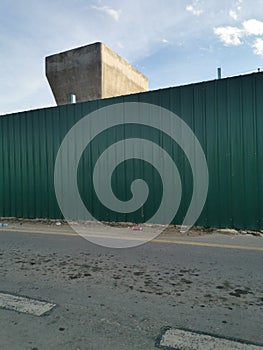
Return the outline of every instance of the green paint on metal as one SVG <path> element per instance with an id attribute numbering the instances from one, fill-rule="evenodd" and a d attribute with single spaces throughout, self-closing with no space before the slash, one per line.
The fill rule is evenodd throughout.
<path id="1" fill-rule="evenodd" d="M 175 113 L 189 125 L 200 142 L 206 156 L 209 170 L 209 190 L 206 204 L 196 225 L 250 229 L 263 229 L 263 183 L 262 179 L 263 157 L 263 72 L 249 75 L 206 82 L 97 101 L 93 101 L 0 116 L 0 216 L 7 217 L 42 218 L 61 218 L 61 213 L 57 203 L 54 188 L 54 165 L 60 144 L 71 127 L 85 115 L 97 109 L 114 103 L 133 102 L 143 102 L 161 106 Z M 183 194 L 181 204 L 173 222 L 178 225 L 182 222 L 190 202 L 192 193 L 192 178 L 191 169 L 183 151 L 168 136 L 153 128 L 132 125 L 113 128 L 97 136 L 84 151 L 78 169 L 78 184 L 80 194 L 85 204 L 98 220 L 113 221 L 129 221 L 142 222 L 151 217 L 158 207 L 162 193 L 162 182 L 158 173 L 150 164 L 137 159 L 127 160 L 115 169 L 112 179 L 112 187 L 115 194 L 121 200 L 131 199 L 130 184 L 135 178 L 144 178 L 149 187 L 150 193 L 144 206 L 134 213 L 126 214 L 116 213 L 103 206 L 98 200 L 94 191 L 92 181 L 92 170 L 100 154 L 113 143 L 125 138 L 137 137 L 147 139 L 156 143 L 166 150 L 174 160 L 181 175 Z"/>

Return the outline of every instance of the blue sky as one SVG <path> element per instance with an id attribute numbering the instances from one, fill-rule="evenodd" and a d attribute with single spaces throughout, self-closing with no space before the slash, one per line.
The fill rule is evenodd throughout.
<path id="1" fill-rule="evenodd" d="M 103 42 L 132 64 L 149 78 L 150 89 L 154 89 L 191 83 L 216 78 L 217 67 L 221 66 L 223 77 L 255 71 L 259 68 L 263 69 L 263 0 L 110 0 L 0 0 L 0 114 L 56 105 L 45 76 L 44 67 L 44 57 L 48 55 L 98 41 Z"/>

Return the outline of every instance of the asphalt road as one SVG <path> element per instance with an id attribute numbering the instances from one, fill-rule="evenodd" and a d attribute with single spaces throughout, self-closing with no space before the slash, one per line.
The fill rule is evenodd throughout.
<path id="1" fill-rule="evenodd" d="M 0 350 L 44 349 L 83 350 L 87 349 L 122 350 L 156 350 L 155 342 L 163 327 L 168 326 L 182 328 L 255 342 L 263 343 L 263 238 L 248 236 L 232 236 L 213 234 L 199 237 L 179 238 L 168 237 L 133 248 L 125 249 L 113 249 L 97 246 L 76 235 L 60 232 L 52 232 L 44 227 L 38 232 L 25 232 L 21 230 L 0 231 L 0 292 L 24 296 L 56 304 L 56 307 L 47 314 L 41 317 L 0 308 Z"/>

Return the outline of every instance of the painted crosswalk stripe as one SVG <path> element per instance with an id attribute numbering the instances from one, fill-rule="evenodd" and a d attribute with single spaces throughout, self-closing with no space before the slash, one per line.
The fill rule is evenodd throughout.
<path id="1" fill-rule="evenodd" d="M 251 343 L 243 341 L 238 341 L 230 339 L 217 337 L 207 334 L 185 330 L 177 329 L 170 328 L 165 331 L 160 338 L 159 344 L 157 344 L 159 348 L 163 349 L 190 350 L 263 350 L 263 346 L 259 344 Z"/>
<path id="2" fill-rule="evenodd" d="M 37 316 L 41 316 L 45 314 L 51 310 L 56 306 L 56 304 L 45 302 L 39 300 L 33 299 L 27 297 L 23 297 L 15 295 L 4 293 L 0 293 L 0 308 L 11 310 L 23 313 L 25 313 Z"/>

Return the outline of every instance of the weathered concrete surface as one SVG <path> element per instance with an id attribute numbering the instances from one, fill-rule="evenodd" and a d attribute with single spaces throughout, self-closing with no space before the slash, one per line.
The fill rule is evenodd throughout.
<path id="1" fill-rule="evenodd" d="M 118 55 L 102 43 L 96 43 L 81 47 L 57 54 L 46 57 L 46 75 L 56 101 L 59 106 L 70 102 L 70 94 L 76 94 L 76 102 L 80 102 L 111 97 L 146 91 L 148 90 L 148 79 Z"/>
<path id="2" fill-rule="evenodd" d="M 231 339 L 227 339 L 220 337 L 216 337 L 211 335 L 178 329 L 168 329 L 162 337 L 160 344 L 160 348 L 172 349 L 193 350 L 263 350 L 263 346 L 258 345 L 251 343 L 246 343 Z"/>
<path id="3" fill-rule="evenodd" d="M 4 293 L 0 293 L 0 308 L 6 309 L 7 310 L 11 310 L 23 313 L 30 314 L 37 316 L 40 316 L 48 312 L 55 307 L 55 304 L 50 303 L 25 297 L 21 297 L 21 296 Z"/>
<path id="4" fill-rule="evenodd" d="M 102 98 L 104 98 L 122 95 L 140 92 L 147 91 L 148 89 L 148 79 L 129 64 L 122 58 L 106 46 L 102 44 L 101 46 L 102 52 Z"/>
<path id="5" fill-rule="evenodd" d="M 57 305 L 49 314 L 39 317 L 33 315 L 0 309 L 0 350 L 7 350 L 61 350 L 124 350 L 156 350 L 156 338 L 166 326 L 214 334 L 223 337 L 231 337 L 240 340 L 263 343 L 262 315 L 263 307 L 262 272 L 262 251 L 239 249 L 233 248 L 238 246 L 263 248 L 262 237 L 235 235 L 218 235 L 212 234 L 193 237 L 177 237 L 176 241 L 183 241 L 188 244 L 167 243 L 153 242 L 131 249 L 113 249 L 100 247 L 90 243 L 79 236 L 74 236 L 62 225 L 58 227 L 54 225 L 49 229 L 42 224 L 33 229 L 23 225 L 15 232 L 8 227 L 0 230 L 0 291 L 6 293 L 25 296 L 38 300 L 44 300 Z M 206 245 L 211 243 L 221 243 L 220 248 Z M 203 245 L 189 245 L 190 242 L 198 243 Z M 226 250 L 222 245 L 234 247 Z"/>

